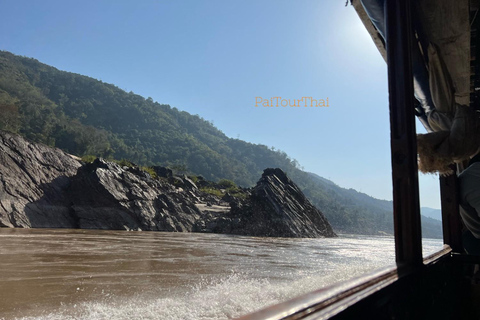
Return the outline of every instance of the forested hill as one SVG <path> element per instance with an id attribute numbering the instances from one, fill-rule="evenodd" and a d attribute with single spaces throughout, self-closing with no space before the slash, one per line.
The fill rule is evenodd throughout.
<path id="1" fill-rule="evenodd" d="M 208 179 L 215 180 L 226 178 L 236 181 L 239 185 L 252 185 L 267 166 L 293 168 L 293 163 L 285 153 L 274 152 L 266 146 L 250 144 L 236 139 L 230 139 L 204 119 L 132 93 L 128 93 L 112 85 L 81 75 L 61 71 L 32 59 L 21 57 L 5 52 L 0 52 L 0 103 L 9 107 L 2 111 L 3 127 L 11 131 L 18 131 L 27 138 L 61 148 L 73 154 L 80 155 L 90 154 L 120 159 L 125 158 L 139 164 L 150 165 L 156 164 L 184 166 L 193 172 L 202 174 Z"/>
<path id="2" fill-rule="evenodd" d="M 30 58 L 17 56 L 0 50 L 0 129 L 16 132 L 34 141 L 58 147 L 77 156 L 92 155 L 118 159 L 124 158 L 141 165 L 162 165 L 200 175 L 210 180 L 229 179 L 241 186 L 253 186 L 266 167 L 278 167 L 283 169 L 302 189 L 307 196 L 327 217 L 335 229 L 342 232 L 373 234 L 382 232 L 393 233 L 391 209 L 372 206 L 338 189 L 326 187 L 328 180 L 301 171 L 294 160 L 285 153 L 263 145 L 259 145 L 228 137 L 203 118 L 142 97 L 131 92 L 127 93 L 113 85 L 84 76 L 59 70 Z M 439 236 L 432 233 L 425 236 Z"/>

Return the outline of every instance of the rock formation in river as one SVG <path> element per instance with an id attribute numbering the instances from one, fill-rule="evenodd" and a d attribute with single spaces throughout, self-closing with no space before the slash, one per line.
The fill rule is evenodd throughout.
<path id="1" fill-rule="evenodd" d="M 74 226 L 74 220 L 71 214 L 67 201 L 64 196 L 64 190 L 69 186 L 71 177 L 75 175 L 81 164 L 70 156 L 58 149 L 54 149 L 41 144 L 32 143 L 19 136 L 0 131 L 0 226 L 13 227 L 61 227 L 68 228 Z"/>
<path id="2" fill-rule="evenodd" d="M 194 229 L 195 222 L 200 219 L 201 213 L 193 201 L 192 195 L 177 188 L 166 181 L 153 179 L 149 174 L 136 168 L 122 167 L 115 163 L 105 161 L 97 158 L 93 163 L 82 166 L 78 171 L 77 175 L 72 178 L 71 187 L 66 191 L 71 202 L 72 212 L 76 219 L 78 228 L 105 229 L 124 229 L 186 232 L 191 231 L 201 231 Z"/>
<path id="3" fill-rule="evenodd" d="M 180 177 L 174 176 L 168 169 L 156 167 L 155 171 L 163 174 L 163 178 L 155 179 L 137 167 L 127 167 L 99 159 L 89 164 L 83 164 L 61 150 L 30 142 L 18 136 L 0 130 L 0 227 L 34 227 L 139 230 L 228 233 L 257 236 L 306 237 L 335 236 L 330 225 L 321 212 L 310 203 L 296 185 L 279 169 L 266 169 L 262 177 L 255 187 L 246 191 L 246 199 L 237 198 L 227 194 L 221 199 L 198 189 L 195 183 L 186 176 Z"/>
<path id="4" fill-rule="evenodd" d="M 230 202 L 231 208 L 230 213 L 216 218 L 214 232 L 259 236 L 296 237 L 332 237 L 336 236 L 330 224 L 321 212 L 311 204 L 294 182 L 280 169 L 269 168 L 264 170 L 262 177 L 251 191 L 249 197 L 245 200 L 234 199 Z"/>

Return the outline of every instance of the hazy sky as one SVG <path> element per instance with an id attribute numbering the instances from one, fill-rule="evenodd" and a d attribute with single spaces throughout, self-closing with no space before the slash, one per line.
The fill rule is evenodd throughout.
<path id="1" fill-rule="evenodd" d="M 211 121 L 228 136 L 277 148 L 286 152 L 307 170 L 329 179 L 343 187 L 352 188 L 381 199 L 392 200 L 391 179 L 387 79 L 386 65 L 351 6 L 345 7 L 345 0 L 312 0 L 190 1 L 112 1 L 41 1 L 1 0 L 0 49 L 36 59 L 59 69 L 89 76 L 202 117 Z M 306 97 L 329 100 L 329 107 L 319 108 L 273 107 L 254 107 L 258 97 L 297 100 Z M 421 205 L 439 208 L 438 181 L 437 176 L 421 176 Z"/>

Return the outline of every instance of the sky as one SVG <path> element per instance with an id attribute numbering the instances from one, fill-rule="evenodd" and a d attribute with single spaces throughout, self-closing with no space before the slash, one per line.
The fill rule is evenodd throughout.
<path id="1" fill-rule="evenodd" d="M 331 180 L 342 187 L 355 189 L 379 199 L 392 200 L 388 101 L 386 64 L 378 52 L 352 6 L 345 6 L 345 1 L 333 0 L 251 0 L 237 1 L 195 0 L 159 1 L 147 0 L 45 1 L 1 0 L 0 49 L 33 58 L 62 70 L 89 76 L 115 85 L 120 88 L 205 118 L 230 137 L 279 149 L 298 161 L 304 169 Z M 438 177 L 433 175 L 420 175 L 421 206 L 440 208 Z M 281 100 L 299 100 L 304 97 L 328 101 L 328 107 L 281 107 Z M 258 101 L 275 101 L 277 96 L 280 107 L 265 107 Z M 423 132 L 421 125 L 417 122 L 418 131 Z"/>

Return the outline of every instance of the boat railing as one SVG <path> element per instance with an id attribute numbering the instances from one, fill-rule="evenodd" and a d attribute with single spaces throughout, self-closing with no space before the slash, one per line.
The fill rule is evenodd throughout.
<path id="1" fill-rule="evenodd" d="M 414 274 L 419 272 L 425 273 L 439 263 L 451 258 L 452 250 L 447 244 L 442 249 L 424 258 L 422 267 L 408 271 L 399 269 L 395 266 L 385 267 L 370 273 L 317 290 L 293 299 L 258 311 L 240 318 L 238 320 L 295 319 L 331 319 L 347 309 L 362 301 L 372 298 L 368 304 L 374 304 L 378 308 L 381 304 L 388 305 L 393 303 L 394 293 L 382 293 L 392 286 L 403 281 L 407 282 L 411 282 Z M 379 293 L 380 301 L 372 302 L 376 299 L 372 297 L 377 293 Z"/>

